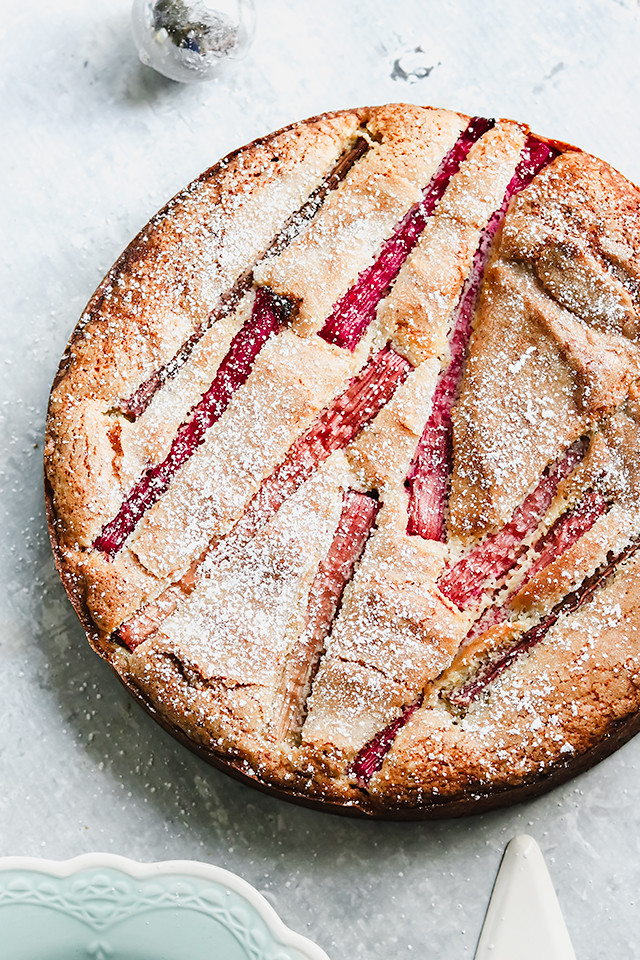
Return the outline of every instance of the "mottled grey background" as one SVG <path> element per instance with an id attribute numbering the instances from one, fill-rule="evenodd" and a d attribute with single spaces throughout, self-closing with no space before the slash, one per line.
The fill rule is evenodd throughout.
<path id="1" fill-rule="evenodd" d="M 398 824 L 355 822 L 296 808 L 239 785 L 187 753 L 145 716 L 88 647 L 54 571 L 44 522 L 41 483 L 42 432 L 48 389 L 68 337 L 88 297 L 127 242 L 166 199 L 227 151 L 294 119 L 342 106 L 408 100 L 527 120 L 536 131 L 589 148 L 640 182 L 639 92 L 640 8 L 635 0 L 488 0 L 372 0 L 368 2 L 257 0 L 258 28 L 253 51 L 222 80 L 196 88 L 174 85 L 139 65 L 131 43 L 127 0 L 32 0 L 27 5 L 0 0 L 2 168 L 1 347 L 1 533 L 2 629 L 0 639 L 0 853 L 63 858 L 98 849 L 142 859 L 198 858 L 235 870 L 265 894 L 289 925 L 315 939 L 334 960 L 471 958 L 503 846 L 512 835 L 525 830 L 537 838 L 547 858 L 580 960 L 639 955 L 640 917 L 636 900 L 640 877 L 640 739 L 571 784 L 537 801 L 500 813 L 449 823 Z"/>

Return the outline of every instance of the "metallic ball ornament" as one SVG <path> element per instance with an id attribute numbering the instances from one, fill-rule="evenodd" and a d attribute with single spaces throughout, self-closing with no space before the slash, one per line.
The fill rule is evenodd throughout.
<path id="1" fill-rule="evenodd" d="M 132 22 L 134 38 L 141 61 L 171 79 L 183 82 L 197 82 L 211 79 L 219 70 L 222 63 L 228 59 L 238 59 L 244 56 L 253 38 L 255 20 L 253 0 L 217 0 L 214 7 L 200 0 L 134 0 L 132 11 Z"/>

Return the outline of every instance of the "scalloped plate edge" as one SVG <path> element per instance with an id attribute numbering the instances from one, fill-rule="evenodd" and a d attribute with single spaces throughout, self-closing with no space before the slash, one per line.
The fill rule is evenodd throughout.
<path id="1" fill-rule="evenodd" d="M 329 960 L 327 954 L 310 940 L 287 927 L 270 903 L 249 882 L 221 867 L 195 860 L 173 860 L 144 863 L 114 854 L 100 852 L 83 854 L 70 859 L 58 861 L 34 857 L 14 856 L 0 857 L 0 873 L 16 870 L 31 871 L 64 879 L 78 873 L 93 869 L 110 868 L 118 871 L 135 880 L 145 880 L 167 876 L 188 876 L 227 887 L 245 899 L 255 910 L 267 925 L 275 939 L 284 946 L 296 950 L 309 960 Z"/>

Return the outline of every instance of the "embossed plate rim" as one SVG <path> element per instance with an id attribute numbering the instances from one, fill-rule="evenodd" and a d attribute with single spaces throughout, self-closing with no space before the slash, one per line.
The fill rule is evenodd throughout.
<path id="1" fill-rule="evenodd" d="M 64 860 L 56 860 L 24 856 L 10 856 L 0 857 L 0 889 L 5 874 L 18 871 L 30 873 L 41 878 L 46 877 L 63 880 L 95 870 L 113 870 L 134 881 L 157 881 L 162 882 L 163 878 L 186 878 L 205 882 L 219 888 L 230 890 L 239 895 L 264 923 L 278 945 L 297 951 L 307 960 L 330 960 L 322 949 L 307 938 L 290 929 L 281 919 L 269 902 L 249 882 L 232 872 L 216 865 L 194 860 L 138 861 L 119 855 L 105 852 L 91 852 Z"/>

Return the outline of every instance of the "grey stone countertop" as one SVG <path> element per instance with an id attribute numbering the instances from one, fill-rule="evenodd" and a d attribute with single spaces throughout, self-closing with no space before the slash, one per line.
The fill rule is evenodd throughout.
<path id="1" fill-rule="evenodd" d="M 0 853 L 65 858 L 98 849 L 144 860 L 194 858 L 216 863 L 242 875 L 264 893 L 288 925 L 317 941 L 333 960 L 472 958 L 502 848 L 515 833 L 528 832 L 538 840 L 547 859 L 579 960 L 640 955 L 640 802 L 640 737 L 579 779 L 535 801 L 489 815 L 438 823 L 361 822 L 310 811 L 258 793 L 217 772 L 179 746 L 136 706 L 106 666 L 90 651 L 54 570 L 43 513 L 41 456 L 48 389 L 67 340 L 91 292 L 132 236 L 171 195 L 229 150 L 295 119 L 342 106 L 406 100 L 525 120 L 539 133 L 578 144 L 640 182 L 640 8 L 636 0 L 393 0 L 324 0 L 321 6 L 290 0 L 257 0 L 258 24 L 255 42 L 247 58 L 213 83 L 188 88 L 166 81 L 138 63 L 130 35 L 128 0 L 34 0 L 26 5 L 1 0 L 2 244 L 1 518 Z"/>

